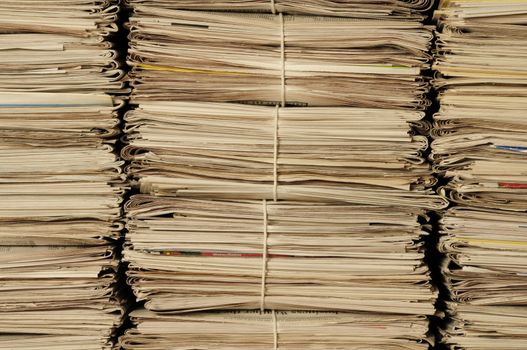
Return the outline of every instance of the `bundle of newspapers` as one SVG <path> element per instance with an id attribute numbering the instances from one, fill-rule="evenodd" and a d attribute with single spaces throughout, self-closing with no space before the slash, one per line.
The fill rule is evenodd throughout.
<path id="1" fill-rule="evenodd" d="M 243 1 L 235 0 L 180 0 L 176 1 L 170 0 L 123 0 L 127 5 L 136 8 L 143 6 L 153 6 L 176 10 L 193 10 L 271 13 L 275 14 L 279 13 L 347 17 L 365 19 L 363 18 L 380 19 L 421 20 L 425 18 L 425 12 L 431 8 L 434 2 L 433 0 L 350 0 L 344 1 L 334 0 L 330 1 L 326 0 L 247 0 Z"/>
<path id="2" fill-rule="evenodd" d="M 147 101 L 127 113 L 125 131 L 129 143 L 122 151 L 123 158 L 131 162 L 127 172 L 137 182 L 141 192 L 162 197 L 184 196 L 193 198 L 310 201 L 339 201 L 347 203 L 437 209 L 446 207 L 446 201 L 433 193 L 431 187 L 436 183 L 429 166 L 423 158 L 428 145 L 428 138 L 417 133 L 430 127 L 421 111 L 409 110 L 338 107 L 278 107 L 220 103 L 180 102 L 153 102 Z"/>
<path id="3" fill-rule="evenodd" d="M 107 36 L 117 30 L 115 23 L 118 8 L 109 1 L 63 1 L 5 0 L 0 3 L 0 60 L 2 64 L 0 75 L 0 215 L 0 349 L 109 349 L 124 312 L 116 284 L 118 263 L 113 243 L 119 236 L 124 224 L 119 222 L 121 196 L 124 189 L 118 156 L 113 152 L 119 122 L 116 110 L 120 103 L 109 94 L 122 90 L 122 74 Z"/>
<path id="4" fill-rule="evenodd" d="M 126 350 L 145 349 L 154 350 L 179 349 L 234 350 L 254 349 L 258 350 L 279 349 L 349 349 L 426 350 L 430 344 L 421 341 L 421 335 L 427 331 L 426 319 L 420 316 L 398 315 L 374 315 L 370 314 L 333 312 L 255 311 L 241 311 L 217 313 L 208 312 L 177 315 L 167 315 L 155 313 L 142 309 L 131 312 L 132 321 L 137 325 L 137 329 L 130 329 L 121 339 L 121 347 Z"/>
<path id="5" fill-rule="evenodd" d="M 527 70 L 525 63 L 527 48 L 527 3 L 518 1 L 442 1 L 435 15 L 441 27 L 438 39 L 438 56 L 434 66 L 439 75 L 436 83 L 440 91 L 440 110 L 434 118 L 432 156 L 437 171 L 443 173 L 449 181 L 441 190 L 442 194 L 458 205 L 445 212 L 441 223 L 442 237 L 439 248 L 448 256 L 442 267 L 452 300 L 448 305 L 452 320 L 445 330 L 445 343 L 457 349 L 523 349 L 527 347 L 527 276 L 525 268 L 527 264 L 527 123 L 525 116 L 527 99 Z"/>
<path id="6" fill-rule="evenodd" d="M 138 195 L 127 203 L 129 232 L 127 238 L 130 248 L 125 251 L 125 260 L 130 262 L 129 279 L 139 300 L 146 300 L 147 309 L 162 312 L 172 312 L 220 309 L 329 310 L 388 312 L 404 314 L 425 315 L 433 313 L 433 304 L 436 294 L 429 283 L 429 272 L 423 261 L 423 245 L 419 238 L 427 234 L 418 222 L 419 217 L 424 217 L 422 210 L 392 209 L 386 213 L 386 207 L 339 204 L 277 201 L 231 201 L 166 198 Z"/>
<path id="7" fill-rule="evenodd" d="M 405 21 L 388 18 L 383 20 L 309 16 L 175 10 L 169 5 L 137 5 L 129 22 L 130 34 L 129 62 L 134 89 L 131 96 L 135 100 L 164 101 L 254 102 L 286 106 L 345 106 L 383 108 L 403 108 L 424 109 L 428 103 L 424 97 L 429 89 L 429 84 L 419 73 L 428 67 L 430 58 L 428 52 L 432 36 L 431 29 L 418 21 Z"/>

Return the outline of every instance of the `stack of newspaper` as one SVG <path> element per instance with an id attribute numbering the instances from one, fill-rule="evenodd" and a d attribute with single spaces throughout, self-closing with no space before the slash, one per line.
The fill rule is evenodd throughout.
<path id="1" fill-rule="evenodd" d="M 427 234 L 417 221 L 419 217 L 426 219 L 423 210 L 403 208 L 399 209 L 376 206 L 280 201 L 230 201 L 165 198 L 137 195 L 127 205 L 127 213 L 131 219 L 128 223 L 130 232 L 127 239 L 132 249 L 125 250 L 125 260 L 130 262 L 129 277 L 138 299 L 145 300 L 147 309 L 161 312 L 217 309 L 333 310 L 383 312 L 417 315 L 433 314 L 436 294 L 430 285 L 427 266 L 423 262 L 423 245 L 420 237 Z"/>
<path id="2" fill-rule="evenodd" d="M 453 301 L 448 303 L 448 308 L 451 318 L 448 328 L 444 330 L 444 341 L 453 348 L 474 349 L 525 349 L 527 345 L 527 276 L 525 271 L 527 255 L 527 213 L 459 206 L 448 210 L 441 221 L 443 236 L 439 249 L 449 257 L 443 263 L 442 271 Z"/>
<path id="3" fill-rule="evenodd" d="M 161 101 L 258 102 L 288 106 L 352 106 L 356 107 L 424 109 L 427 105 L 426 94 L 430 86 L 419 73 L 429 65 L 428 51 L 432 36 L 431 29 L 418 21 L 406 21 L 391 19 L 356 19 L 325 17 L 231 13 L 176 10 L 159 5 L 141 6 L 134 7 L 134 14 L 130 19 L 130 36 L 129 63 L 133 68 L 131 72 L 134 87 L 132 98 L 136 100 Z"/>
<path id="4" fill-rule="evenodd" d="M 0 281 L 0 349 L 104 349 L 112 347 L 111 340 L 122 319 L 123 307 L 116 285 L 118 262 L 112 242 L 119 237 L 123 224 L 119 222 L 121 197 L 123 190 L 120 163 L 113 150 L 119 122 L 116 111 L 119 105 L 108 93 L 120 91 L 122 74 L 115 60 L 116 56 L 107 38 L 114 31 L 117 8 L 107 1 L 61 1 L 5 0 L 0 3 L 0 107 Z"/>
<path id="5" fill-rule="evenodd" d="M 324 16 L 334 16 L 360 18 L 414 20 L 422 20 L 425 12 L 431 8 L 434 2 L 433 0 L 348 0 L 344 1 L 338 0 L 248 0 L 243 1 L 237 0 L 180 0 L 176 1 L 170 0 L 124 0 L 125 3 L 136 8 L 142 5 L 149 6 L 153 5 L 167 9 L 182 10 L 234 11 L 241 12 L 304 14 Z"/>
<path id="6" fill-rule="evenodd" d="M 430 230 L 426 210 L 446 208 L 448 202 L 431 191 L 436 182 L 425 160 L 429 141 L 424 136 L 432 125 L 423 119 L 428 83 L 419 73 L 429 67 L 430 29 L 419 22 L 418 10 L 430 5 L 428 1 L 364 2 L 327 2 L 276 2 L 277 14 L 195 11 L 226 9 L 222 2 L 208 2 L 129 1 L 132 7 L 129 59 L 135 109 L 126 113 L 123 158 L 128 161 L 127 173 L 138 191 L 126 205 L 127 233 L 124 260 L 129 263 L 128 280 L 143 308 L 131 313 L 136 328 L 128 331 L 119 341 L 125 349 L 164 349 L 170 346 L 183 349 L 346 348 L 421 349 L 428 348 L 428 321 L 437 295 L 424 260 L 424 239 Z M 356 16 L 373 8 L 386 10 L 361 19 L 305 16 L 349 11 Z M 266 11 L 260 5 L 237 1 L 247 6 L 236 10 Z"/>
<path id="7" fill-rule="evenodd" d="M 429 348 L 429 343 L 420 342 L 423 333 L 428 330 L 425 317 L 402 315 L 376 315 L 359 313 L 321 312 L 286 312 L 282 311 L 256 312 L 246 311 L 215 313 L 198 313 L 179 315 L 163 315 L 140 309 L 132 312 L 131 317 L 137 328 L 129 330 L 120 340 L 124 349 L 138 349 L 161 350 L 170 349 L 237 350 L 253 349 L 258 350 L 281 349 L 356 349 L 425 350 Z"/>
<path id="8" fill-rule="evenodd" d="M 451 292 L 452 302 L 448 305 L 452 318 L 445 332 L 445 343 L 457 349 L 522 349 L 527 348 L 527 205 L 527 121 L 525 117 L 527 98 L 527 70 L 525 63 L 527 48 L 527 1 L 479 1 L 443 1 L 435 15 L 440 25 L 438 56 L 434 67 L 439 75 L 436 83 L 440 91 L 441 108 L 434 121 L 432 155 L 437 170 L 445 174 L 449 182 L 441 190 L 442 194 L 458 205 L 445 212 L 441 223 L 443 236 L 439 247 L 447 256 L 443 269 L 447 286 Z"/>
<path id="9" fill-rule="evenodd" d="M 0 73 L 2 90 L 29 92 L 80 92 L 85 93 L 122 92 L 123 83 L 121 78 L 124 74 L 117 62 L 117 53 L 106 38 L 118 30 L 116 20 L 119 9 L 114 0 L 89 0 L 59 1 L 54 2 L 39 0 L 2 0 L 0 4 L 0 50 L 2 69 Z"/>
<path id="10" fill-rule="evenodd" d="M 145 102 L 126 114 L 126 133 L 129 143 L 123 150 L 123 157 L 131 161 L 127 172 L 137 180 L 142 192 L 160 196 L 180 196 L 206 198 L 337 201 L 364 204 L 439 209 L 445 206 L 447 201 L 431 194 L 435 180 L 423 155 L 428 146 L 428 138 L 414 133 L 429 128 L 429 124 L 422 120 L 424 113 L 415 110 L 338 107 L 279 107 L 232 104 L 188 102 Z"/>

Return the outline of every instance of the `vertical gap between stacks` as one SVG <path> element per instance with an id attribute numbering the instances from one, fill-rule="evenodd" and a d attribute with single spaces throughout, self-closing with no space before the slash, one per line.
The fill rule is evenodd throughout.
<path id="1" fill-rule="evenodd" d="M 440 350 L 447 349 L 441 342 L 442 335 L 440 331 L 447 320 L 446 307 L 445 301 L 448 301 L 449 295 L 441 271 L 441 263 L 445 258 L 444 254 L 438 250 L 438 246 L 440 238 L 440 228 L 439 221 L 441 217 L 441 212 L 435 211 L 429 211 L 428 213 L 430 230 L 429 235 L 425 237 L 425 262 L 430 270 L 432 282 L 439 294 L 435 303 L 436 315 L 430 318 L 429 332 L 434 338 L 434 345 L 430 348 Z M 433 115 L 439 111 L 438 93 L 432 85 L 427 98 L 431 101 L 431 105 L 425 110 L 426 115 L 425 119 L 433 125 Z M 424 24 L 436 27 L 436 23 L 432 19 L 433 13 L 437 8 L 440 1 L 436 0 L 429 12 Z M 439 188 L 445 184 L 446 180 L 438 173 L 433 172 L 437 182 L 432 189 L 437 193 Z M 431 65 L 434 59 L 437 38 L 435 33 L 430 47 Z M 431 84 L 434 74 L 432 68 L 421 73 L 429 79 Z M 431 144 L 433 140 L 429 132 L 427 136 L 429 141 L 428 153 L 425 157 L 429 157 L 431 150 Z M 429 158 L 430 167 L 433 165 Z"/>
<path id="2" fill-rule="evenodd" d="M 116 251 L 120 261 L 118 273 L 118 285 L 120 291 L 127 302 L 127 309 L 121 327 L 117 330 L 114 342 L 118 344 L 118 340 L 124 333 L 128 329 L 132 328 L 132 326 L 128 313 L 137 308 L 137 302 L 132 290 L 126 279 L 126 273 L 129 264 L 123 261 L 123 253 L 127 228 L 125 227 L 122 232 L 119 240 L 116 245 Z M 113 38 L 114 49 L 117 51 L 121 67 L 127 78 L 130 68 L 126 62 L 129 44 L 128 39 L 129 30 L 126 26 L 130 16 L 130 11 L 122 1 L 120 1 L 120 9 L 117 24 L 119 29 Z M 125 126 L 124 119 L 125 113 L 131 109 L 129 101 L 131 85 L 126 77 L 126 95 L 121 96 L 125 104 L 119 109 L 119 122 L 120 136 L 115 147 L 116 153 L 120 156 L 122 148 L 125 146 L 126 142 L 123 131 Z M 125 161 L 122 167 L 123 174 L 126 176 L 127 190 L 124 194 L 121 206 L 121 217 L 124 224 L 125 216 L 124 207 L 132 194 L 129 186 L 130 182 L 126 170 L 129 165 L 130 161 Z M 116 349 L 121 349 L 118 345 Z"/>

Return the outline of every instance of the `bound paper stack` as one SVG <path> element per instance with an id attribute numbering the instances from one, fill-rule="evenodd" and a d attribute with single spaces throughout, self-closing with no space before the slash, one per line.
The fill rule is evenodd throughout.
<path id="1" fill-rule="evenodd" d="M 473 349 L 523 349 L 527 347 L 527 276 L 525 268 L 527 263 L 527 121 L 523 116 L 526 112 L 527 88 L 525 57 L 527 50 L 527 1 L 443 1 L 435 15 L 442 27 L 439 37 L 438 56 L 435 67 L 439 74 L 436 84 L 441 89 L 440 98 L 441 109 L 434 119 L 432 154 L 437 170 L 444 173 L 450 181 L 442 190 L 442 194 L 459 205 L 445 212 L 442 222 L 443 238 L 439 247 L 447 256 L 443 269 L 453 300 L 449 305 L 452 321 L 445 333 L 445 342 L 454 348 Z"/>
<path id="2" fill-rule="evenodd" d="M 297 3 L 296 15 L 264 14 L 188 11 L 226 9 L 219 3 L 197 7 L 188 2 L 129 1 L 133 6 L 129 52 L 135 109 L 125 115 L 125 142 L 122 157 L 130 162 L 126 170 L 139 193 L 126 204 L 127 232 L 124 258 L 129 264 L 128 281 L 143 307 L 131 315 L 137 328 L 128 330 L 119 342 L 124 349 L 161 349 L 171 346 L 181 349 L 302 349 L 313 346 L 322 349 L 423 349 L 428 347 L 428 315 L 434 314 L 435 291 L 424 258 L 424 238 L 429 232 L 426 210 L 446 208 L 448 202 L 432 192 L 435 181 L 425 160 L 428 141 L 423 135 L 432 126 L 423 120 L 428 84 L 419 73 L 429 65 L 430 28 L 422 25 L 413 10 L 407 21 L 400 21 L 401 7 L 367 3 L 363 9 L 357 2 L 312 2 L 313 6 Z M 386 11 L 367 19 L 304 16 L 306 13 L 365 12 L 372 7 Z M 260 11 L 265 10 L 244 2 L 248 7 L 231 9 Z"/>
<path id="3" fill-rule="evenodd" d="M 125 259 L 131 263 L 129 277 L 138 299 L 145 300 L 147 309 L 160 312 L 189 311 L 217 309 L 333 310 L 370 311 L 376 313 L 389 312 L 414 315 L 432 314 L 435 295 L 431 290 L 427 268 L 423 261 L 423 246 L 419 241 L 424 232 L 417 220 L 424 210 L 392 210 L 386 214 L 386 207 L 301 202 L 233 201 L 222 201 L 164 198 L 139 195 L 133 197 L 127 205 L 129 232 L 127 239 L 132 248 L 125 251 Z"/>
<path id="4" fill-rule="evenodd" d="M 422 112 L 410 110 L 319 107 L 287 108 L 233 104 L 182 102 L 144 102 L 126 115 L 126 132 L 130 144 L 123 149 L 123 157 L 131 161 L 128 173 L 138 180 L 141 192 L 159 196 L 179 196 L 205 198 L 306 200 L 311 201 L 339 201 L 364 204 L 438 209 L 445 206 L 445 201 L 432 193 L 431 188 L 435 183 L 428 165 L 424 162 L 423 155 L 429 144 L 425 136 L 411 135 L 413 126 L 425 130 L 429 127 Z"/>
<path id="5" fill-rule="evenodd" d="M 0 3 L 0 58 L 2 65 L 0 78 L 0 235 L 0 349 L 109 349 L 124 312 L 116 284 L 118 263 L 114 250 L 114 240 L 118 238 L 123 227 L 119 222 L 121 197 L 123 190 L 120 162 L 113 151 L 119 121 L 116 112 L 119 102 L 106 93 L 121 91 L 121 74 L 107 35 L 117 30 L 114 22 L 118 8 L 105 1 L 50 1 L 17 0 Z"/>
<path id="6" fill-rule="evenodd" d="M 158 5 L 144 6 L 135 6 L 129 25 L 130 29 L 129 63 L 133 68 L 131 72 L 134 89 L 131 97 L 136 101 L 169 101 L 254 102 L 295 106 L 352 106 L 356 107 L 425 109 L 428 84 L 420 74 L 421 70 L 427 68 L 429 59 L 428 50 L 432 36 L 431 29 L 416 21 L 364 19 L 360 20 L 344 18 L 184 11 Z"/>
<path id="7" fill-rule="evenodd" d="M 168 0 L 123 0 L 130 6 L 138 7 L 142 5 L 149 6 L 153 5 L 167 9 L 180 10 L 236 11 L 241 12 L 252 12 L 302 14 L 362 18 L 388 19 L 415 20 L 422 20 L 425 12 L 433 6 L 433 0 L 352 0 L 342 1 L 312 0 L 248 0 L 244 1 L 234 0 L 180 0 L 176 1 Z"/>
<path id="8" fill-rule="evenodd" d="M 199 313 L 167 316 L 154 313 L 143 309 L 132 311 L 131 318 L 138 328 L 130 331 L 121 340 L 124 349 L 140 349 L 163 350 L 168 348 L 187 349 L 213 349 L 217 350 L 250 349 L 264 350 L 273 349 L 286 349 L 297 350 L 309 348 L 316 349 L 388 349 L 423 350 L 428 349 L 428 344 L 419 343 L 422 334 L 428 330 L 425 317 L 400 315 L 375 316 L 370 314 L 327 312 L 247 312 Z"/>

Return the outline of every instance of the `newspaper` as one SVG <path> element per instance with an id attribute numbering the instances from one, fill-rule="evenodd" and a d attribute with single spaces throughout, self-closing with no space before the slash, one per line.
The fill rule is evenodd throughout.
<path id="1" fill-rule="evenodd" d="M 428 138 L 417 134 L 416 129 L 428 129 L 422 112 L 360 108 L 330 107 L 288 108 L 212 103 L 174 102 L 145 102 L 127 114 L 125 130 L 129 144 L 122 151 L 123 158 L 132 161 L 127 171 L 138 182 L 141 192 L 162 196 L 178 196 L 208 198 L 332 201 L 378 205 L 444 208 L 448 203 L 431 191 L 436 182 L 423 155 L 428 146 Z"/>
<path id="2" fill-rule="evenodd" d="M 248 1 L 230 0 L 219 1 L 215 0 L 180 0 L 176 1 L 166 0 L 124 0 L 125 4 L 133 8 L 142 5 L 149 6 L 153 5 L 169 9 L 182 10 L 232 11 L 237 12 L 256 12 L 273 13 L 302 14 L 344 17 L 386 19 L 398 19 L 407 21 L 424 19 L 424 13 L 432 7 L 434 1 L 430 0 L 358 0 L 336 1 L 306 0 L 252 0 Z"/>
<path id="3" fill-rule="evenodd" d="M 326 349 L 404 349 L 411 350 L 428 349 L 430 339 L 426 339 L 427 321 L 425 317 L 397 315 L 375 315 L 358 313 L 320 312 L 247 312 L 197 313 L 181 315 L 159 315 L 140 308 L 131 313 L 131 320 L 138 328 L 128 330 L 120 339 L 120 344 L 125 350 L 139 349 L 161 350 L 171 346 L 183 349 L 197 348 L 202 349 L 297 349 L 313 348 Z"/>
<path id="4" fill-rule="evenodd" d="M 175 312 L 217 309 L 332 310 L 429 315 L 435 312 L 433 304 L 437 293 L 430 283 L 429 270 L 423 261 L 424 250 L 421 238 L 428 234 L 417 220 L 427 220 L 424 211 L 394 208 L 298 202 L 222 201 L 180 199 L 161 199 L 142 195 L 134 196 L 127 206 L 128 225 L 127 246 L 123 259 L 130 263 L 129 280 L 138 299 L 145 300 L 147 308 L 159 312 Z"/>
<path id="5" fill-rule="evenodd" d="M 227 13 L 173 10 L 158 6 L 137 5 L 130 19 L 130 45 L 128 63 L 133 67 L 130 74 L 133 88 L 132 100 L 167 101 L 249 102 L 288 106 L 351 106 L 355 107 L 424 109 L 430 102 L 425 99 L 430 86 L 420 73 L 429 67 L 429 49 L 432 36 L 431 28 L 414 21 L 353 19 L 325 17 Z"/>

